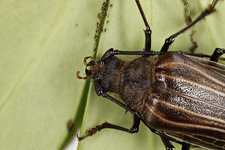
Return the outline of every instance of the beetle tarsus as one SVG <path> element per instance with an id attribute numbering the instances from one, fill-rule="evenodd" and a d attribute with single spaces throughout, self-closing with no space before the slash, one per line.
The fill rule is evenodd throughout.
<path id="1" fill-rule="evenodd" d="M 91 129 L 87 131 L 87 135 L 80 137 L 77 135 L 78 141 L 80 141 L 90 136 L 91 136 L 96 133 L 96 132 L 101 130 L 105 128 L 105 124 L 107 124 L 107 122 L 104 123 L 100 125 L 98 125 L 94 128 L 91 128 Z"/>

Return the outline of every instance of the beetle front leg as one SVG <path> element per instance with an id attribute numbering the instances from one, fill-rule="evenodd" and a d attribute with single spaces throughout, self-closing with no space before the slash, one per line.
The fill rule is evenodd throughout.
<path id="1" fill-rule="evenodd" d="M 88 134 L 84 136 L 80 137 L 76 136 L 78 137 L 78 141 L 80 141 L 90 136 L 91 136 L 97 132 L 98 131 L 102 131 L 100 130 L 108 128 L 110 129 L 114 129 L 130 133 L 137 133 L 139 131 L 140 119 L 138 116 L 134 115 L 134 119 L 132 127 L 129 129 L 116 125 L 108 123 L 109 122 L 106 122 L 100 125 L 98 125 L 94 128 L 92 128 L 86 132 L 88 133 Z"/>

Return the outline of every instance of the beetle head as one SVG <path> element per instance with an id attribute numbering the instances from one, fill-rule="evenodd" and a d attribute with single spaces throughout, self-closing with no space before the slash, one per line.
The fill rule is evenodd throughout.
<path id="1" fill-rule="evenodd" d="M 91 77 L 92 75 L 92 71 L 87 69 L 89 66 L 91 67 L 95 65 L 95 60 L 94 62 L 93 60 L 89 62 L 86 66 L 85 72 L 87 77 Z"/>
<path id="2" fill-rule="evenodd" d="M 94 83 L 95 90 L 97 94 L 97 95 L 101 95 L 101 92 L 113 92 L 115 91 L 116 81 L 118 81 L 118 79 L 121 66 L 122 68 L 123 62 L 116 57 L 114 56 L 111 57 L 105 60 L 96 61 L 91 57 L 85 57 L 84 59 L 84 63 L 86 66 L 85 73 L 86 71 L 86 77 L 81 77 L 79 76 L 79 72 L 77 72 L 77 78 L 82 79 L 86 79 L 90 78 L 93 79 Z M 88 63 L 85 61 L 90 58 L 92 60 Z"/>
<path id="3" fill-rule="evenodd" d="M 90 65 L 90 67 L 95 65 L 96 64 L 94 58 L 90 56 L 84 58 L 84 63 L 86 66 L 85 73 L 86 71 L 86 76 L 84 77 L 82 77 L 78 74 L 80 74 L 80 70 L 79 72 L 78 70 L 76 74 L 78 79 L 85 79 L 92 78 L 92 71 L 87 69 L 89 67 Z M 88 64 L 86 60 L 90 58 L 91 60 Z"/>

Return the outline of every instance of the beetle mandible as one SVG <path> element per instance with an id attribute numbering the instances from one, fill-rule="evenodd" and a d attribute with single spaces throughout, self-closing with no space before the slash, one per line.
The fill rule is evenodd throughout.
<path id="1" fill-rule="evenodd" d="M 212 4 L 207 8 L 191 23 L 188 26 L 167 38 L 160 52 L 151 51 L 151 30 L 140 4 L 139 0 L 135 0 L 146 27 L 145 34 L 145 46 L 144 51 L 121 51 L 110 48 L 102 57 L 98 62 L 91 57 L 85 57 L 84 62 L 87 68 L 91 67 L 90 70 L 86 68 L 86 77 L 80 77 L 78 71 L 76 76 L 80 79 L 93 79 L 95 90 L 98 96 L 102 96 L 112 101 L 131 113 L 134 117 L 133 126 L 129 129 L 117 125 L 111 124 L 106 122 L 89 130 L 87 135 L 78 138 L 80 141 L 102 129 L 109 128 L 119 130 L 130 133 L 138 133 L 140 122 L 143 122 L 151 131 L 160 136 L 164 145 L 167 150 L 171 150 L 175 147 L 169 142 L 175 142 L 182 145 L 182 150 L 189 150 L 192 145 L 212 149 L 225 150 L 225 70 L 225 66 L 219 63 L 220 56 L 225 53 L 225 49 L 220 48 L 216 48 L 211 56 L 202 54 L 198 54 L 183 52 L 168 52 L 169 47 L 175 40 L 175 38 L 209 15 L 215 12 L 215 6 L 219 0 L 213 0 Z M 140 57 L 129 61 L 124 61 L 119 59 L 114 55 L 140 55 Z M 119 100 L 109 95 L 108 92 L 112 92 L 116 94 Z M 206 60 L 199 57 L 209 57 L 211 60 Z M 86 61 L 87 59 L 92 59 L 88 64 Z"/>

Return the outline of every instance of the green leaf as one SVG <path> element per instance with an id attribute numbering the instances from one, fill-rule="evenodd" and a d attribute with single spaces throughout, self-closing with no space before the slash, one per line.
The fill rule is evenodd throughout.
<path id="1" fill-rule="evenodd" d="M 95 26 L 98 19 L 97 16 L 99 9 L 92 6 L 98 3 L 101 7 L 101 1 L 91 1 L 67 0 L 45 1 L 47 0 L 33 1 L 26 0 L 22 1 L 10 1 L 4 0 L 0 2 L 0 11 L 1 17 L 0 22 L 1 26 L 0 31 L 1 32 L 0 39 L 0 58 L 1 69 L 0 88 L 0 140 L 1 142 L 0 149 L 5 150 L 10 150 L 14 149 L 21 150 L 27 149 L 48 150 L 55 150 L 60 148 L 68 134 L 66 126 L 68 120 L 74 119 L 77 111 L 85 82 L 76 78 L 76 71 L 83 70 L 84 66 L 82 65 L 83 57 L 92 54 L 92 48 L 94 43 L 93 36 L 95 32 Z"/>
<path id="2" fill-rule="evenodd" d="M 81 70 L 81 76 L 85 76 L 84 71 L 83 58 L 87 56 L 93 55 L 95 29 L 98 19 L 97 15 L 100 11 L 103 0 L 69 0 L 65 1 L 61 0 L 51 1 L 42 0 L 38 1 L 10 1 L 4 0 L 0 2 L 0 22 L 1 26 L 0 31 L 0 62 L 1 66 L 0 89 L 0 140 L 1 142 L 0 149 L 7 150 L 15 149 L 20 150 L 28 149 L 49 150 L 62 149 L 71 139 L 82 122 L 81 134 L 84 135 L 85 131 L 96 125 L 106 121 L 129 128 L 132 126 L 132 117 L 130 113 L 123 115 L 126 112 L 118 106 L 103 98 L 96 96 L 93 85 L 89 85 L 88 81 L 80 80 L 76 79 L 76 72 Z M 134 1 L 119 0 L 111 0 L 110 2 L 113 6 L 109 7 L 105 25 L 106 31 L 102 33 L 97 54 L 97 58 L 101 57 L 107 49 L 112 48 L 123 50 L 142 50 L 144 46 L 144 31 L 145 27 L 136 5 Z M 181 1 L 176 1 L 170 0 L 159 2 L 161 1 L 140 0 L 153 32 L 152 37 L 152 50 L 160 50 L 165 38 L 176 32 L 185 26 L 183 11 L 184 7 Z M 88 138 L 80 143 L 79 149 L 141 149 L 165 149 L 159 137 L 154 135 L 142 124 L 140 128 L 140 132 L 132 135 L 118 131 L 110 130 L 104 130 L 91 137 Z M 211 54 L 216 47 L 224 47 L 224 21 L 223 17 L 224 11 L 224 2 L 220 1 L 216 7 L 217 11 L 196 26 L 196 34 L 195 38 L 199 46 L 196 52 L 202 52 Z M 189 37 L 190 32 L 187 32 L 176 39 L 170 50 L 183 50 L 187 51 L 191 45 Z M 191 6 L 194 18 L 212 1 L 201 1 L 192 2 Z M 72 118 L 74 121 L 74 127 L 72 131 L 68 133 L 66 127 L 67 122 Z"/>

